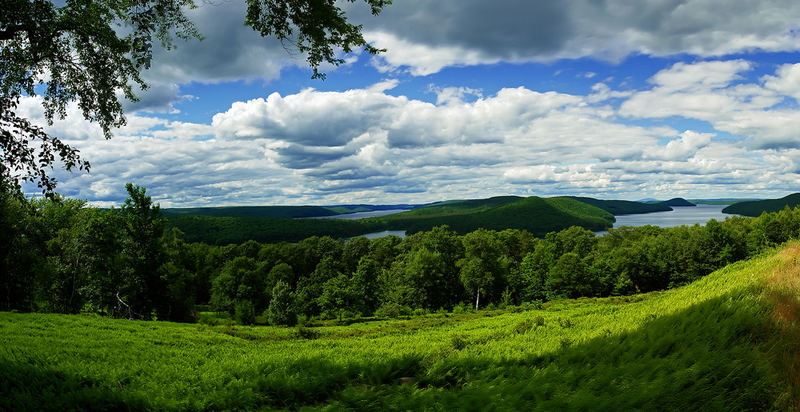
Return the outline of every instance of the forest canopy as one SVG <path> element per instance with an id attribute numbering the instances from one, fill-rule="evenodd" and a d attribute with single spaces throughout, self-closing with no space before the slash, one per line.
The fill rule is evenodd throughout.
<path id="1" fill-rule="evenodd" d="M 293 323 L 296 319 L 392 316 L 429 311 L 521 305 L 537 305 L 547 301 L 568 298 L 614 296 L 661 290 L 687 284 L 724 266 L 800 236 L 800 208 L 784 210 L 755 218 L 731 217 L 722 222 L 711 220 L 704 226 L 612 228 L 603 237 L 576 226 L 538 236 L 519 229 L 489 230 L 480 228 L 463 234 L 442 225 L 401 238 L 394 236 L 373 239 L 357 237 L 346 240 L 314 235 L 294 243 L 263 243 L 250 241 L 222 246 L 186 242 L 180 230 L 168 228 L 160 210 L 141 187 L 128 184 L 128 198 L 121 209 L 99 209 L 75 199 L 21 199 L 6 192 L 0 196 L 0 221 L 7 223 L 0 237 L 0 268 L 5 275 L 0 282 L 0 310 L 39 311 L 65 313 L 92 312 L 114 317 L 187 321 L 197 321 L 197 305 L 207 305 L 244 323 L 270 320 L 280 323 Z"/>

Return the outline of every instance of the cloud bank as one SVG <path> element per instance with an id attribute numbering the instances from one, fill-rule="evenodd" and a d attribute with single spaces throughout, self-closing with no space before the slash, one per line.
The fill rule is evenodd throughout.
<path id="1" fill-rule="evenodd" d="M 165 206 L 256 204 L 303 204 L 423 202 L 448 198 L 483 197 L 502 194 L 587 195 L 607 198 L 749 196 L 778 196 L 797 189 L 800 167 L 800 111 L 797 106 L 800 65 L 784 65 L 753 82 L 744 78 L 754 63 L 744 60 L 717 60 L 675 64 L 654 74 L 644 89 L 620 91 L 598 82 L 587 95 L 532 90 L 524 87 L 506 88 L 485 97 L 479 89 L 439 88 L 435 104 L 392 93 L 398 82 L 389 80 L 369 87 L 336 92 L 307 89 L 286 96 L 275 93 L 263 98 L 233 103 L 225 112 L 217 113 L 209 124 L 177 122 L 150 116 L 133 115 L 112 141 L 101 140 L 97 128 L 74 115 L 47 128 L 78 147 L 93 166 L 91 174 L 70 175 L 57 170 L 63 193 L 107 204 L 123 199 L 125 181 L 143 185 Z M 714 131 L 682 129 L 658 122 L 665 117 L 706 121 Z M 42 119 L 38 100 L 29 97 L 21 107 L 28 117 Z"/>

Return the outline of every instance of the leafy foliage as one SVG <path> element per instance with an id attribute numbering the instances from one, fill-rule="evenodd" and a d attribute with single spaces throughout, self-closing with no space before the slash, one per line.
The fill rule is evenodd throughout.
<path id="1" fill-rule="evenodd" d="M 763 213 L 777 212 L 787 207 L 794 208 L 800 205 L 800 193 L 794 193 L 779 199 L 769 199 L 754 201 L 749 201 L 741 202 L 728 206 L 723 209 L 723 213 L 735 214 L 754 217 L 761 215 Z"/>
<path id="2" fill-rule="evenodd" d="M 150 67 L 153 40 L 159 41 L 169 48 L 175 35 L 180 38 L 200 37 L 192 23 L 184 16 L 182 8 L 194 5 L 191 0 L 146 0 L 133 3 L 99 0 L 86 2 L 70 1 L 59 7 L 47 0 L 11 0 L 3 3 L 4 12 L 0 16 L 0 141 L 2 152 L 0 180 L 15 184 L 21 180 L 36 181 L 45 194 L 52 195 L 56 182 L 48 173 L 58 157 L 68 171 L 73 168 L 88 169 L 89 163 L 80 159 L 77 151 L 15 113 L 20 97 L 37 95 L 37 86 L 44 85 L 42 93 L 45 117 L 50 123 L 55 117 L 65 117 L 67 104 L 75 100 L 84 117 L 99 124 L 106 138 L 110 138 L 114 129 L 125 124 L 122 106 L 116 93 L 120 90 L 126 99 L 135 100 L 131 86 L 147 87 L 139 74 L 140 70 Z M 117 30 L 119 25 L 125 26 L 124 30 Z"/>
<path id="3" fill-rule="evenodd" d="M 278 281 L 272 291 L 272 296 L 268 311 L 268 322 L 272 325 L 283 325 L 292 326 L 297 323 L 297 317 L 294 308 L 294 300 L 289 285 L 282 281 Z"/>
<path id="4" fill-rule="evenodd" d="M 6 0 L 0 15 L 0 182 L 18 186 L 21 181 L 35 182 L 48 197 L 53 195 L 56 182 L 49 172 L 59 160 L 67 170 L 89 169 L 90 164 L 79 156 L 78 151 L 15 113 L 21 96 L 35 96 L 42 90 L 44 114 L 48 122 L 65 117 L 67 105 L 75 101 L 84 118 L 98 124 L 106 138 L 111 138 L 114 129 L 125 125 L 125 119 L 118 92 L 126 99 L 135 101 L 134 86 L 145 90 L 147 86 L 139 74 L 150 66 L 153 42 L 159 42 L 168 49 L 174 46 L 174 38 L 185 39 L 202 37 L 183 11 L 195 7 L 194 0 L 143 0 L 131 1 L 101 0 L 67 1 L 59 6 L 48 0 Z M 370 54 L 383 51 L 367 43 L 361 32 L 362 27 L 348 22 L 344 11 L 331 0 L 249 0 L 245 23 L 264 36 L 274 36 L 281 40 L 293 39 L 299 51 L 306 54 L 315 78 L 325 76 L 318 69 L 323 62 L 338 65 L 344 61 L 336 53 L 339 49 L 348 52 L 361 47 Z M 377 15 L 390 0 L 365 0 L 372 13 Z"/>

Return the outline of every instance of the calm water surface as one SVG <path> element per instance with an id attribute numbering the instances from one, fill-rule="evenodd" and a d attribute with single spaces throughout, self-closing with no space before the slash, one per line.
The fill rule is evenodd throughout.
<path id="1" fill-rule="evenodd" d="M 697 223 L 704 225 L 708 220 L 715 219 L 719 221 L 724 221 L 726 217 L 734 216 L 734 215 L 722 213 L 722 209 L 728 205 L 716 205 L 698 204 L 697 206 L 691 207 L 673 207 L 674 211 L 657 212 L 644 214 L 626 215 L 622 215 L 616 216 L 616 221 L 613 227 L 618 228 L 622 226 L 637 226 L 653 225 L 663 227 L 674 227 L 684 225 L 693 225 Z M 607 231 L 595 232 L 599 235 L 607 234 Z"/>
<path id="2" fill-rule="evenodd" d="M 715 219 L 719 221 L 724 221 L 726 217 L 735 216 L 722 213 L 722 209 L 728 205 L 715 205 L 699 204 L 693 207 L 673 207 L 673 211 L 657 212 L 644 214 L 622 215 L 617 216 L 613 227 L 631 226 L 635 227 L 649 225 L 664 227 L 674 227 L 684 225 L 704 224 L 711 219 Z M 340 215 L 327 218 L 348 219 L 359 219 L 369 217 L 382 216 L 401 212 L 406 210 L 386 210 L 382 211 L 362 212 L 344 215 Z M 405 231 L 383 231 L 361 235 L 371 239 L 392 235 L 405 237 Z M 598 235 L 605 235 L 607 231 L 594 232 Z"/>

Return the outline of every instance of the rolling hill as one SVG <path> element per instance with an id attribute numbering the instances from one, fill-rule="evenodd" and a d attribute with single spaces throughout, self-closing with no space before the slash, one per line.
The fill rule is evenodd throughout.
<path id="1" fill-rule="evenodd" d="M 320 206 L 234 206 L 232 207 L 208 207 L 186 208 L 170 208 L 162 209 L 162 213 L 166 217 L 179 216 L 188 216 L 192 215 L 199 216 L 222 217 L 265 218 L 275 219 L 292 218 L 302 218 L 322 216 L 333 216 L 343 213 L 347 213 L 351 211 L 342 212 L 333 210 L 329 208 Z"/>
<path id="2" fill-rule="evenodd" d="M 687 207 L 696 206 L 695 204 L 690 202 L 683 198 L 673 198 L 666 201 L 660 202 L 660 204 L 668 206 L 681 207 Z"/>
<path id="3" fill-rule="evenodd" d="M 635 201 L 615 200 L 606 200 L 584 197 L 574 197 L 570 196 L 570 198 L 577 200 L 602 209 L 614 215 L 640 214 L 674 210 L 669 206 L 662 203 L 644 203 Z"/>
<path id="4" fill-rule="evenodd" d="M 564 197 L 551 198 L 503 196 L 483 199 L 447 202 L 396 214 L 363 220 L 367 223 L 373 223 L 384 226 L 387 230 L 405 230 L 411 233 L 428 230 L 443 224 L 462 234 L 481 228 L 492 230 L 515 229 L 526 230 L 538 236 L 542 236 L 548 232 L 562 229 L 572 226 L 581 226 L 591 230 L 602 230 L 612 226 L 614 219 L 611 214 L 593 206 Z"/>
<path id="5" fill-rule="evenodd" d="M 794 208 L 800 205 L 800 193 L 794 193 L 779 199 L 770 199 L 755 201 L 751 201 L 736 203 L 727 207 L 722 210 L 723 213 L 736 214 L 753 217 L 759 216 L 765 212 L 775 212 L 784 209 L 785 207 Z"/>
<path id="6" fill-rule="evenodd" d="M 404 230 L 410 233 L 429 230 L 436 226 L 445 225 L 462 234 L 481 228 L 493 230 L 516 229 L 526 230 L 538 236 L 572 226 L 581 226 L 591 230 L 603 230 L 611 227 L 614 221 L 613 215 L 597 207 L 566 197 L 551 198 L 504 196 L 485 199 L 462 200 L 442 202 L 405 212 L 385 216 L 347 221 L 332 219 L 272 219 L 253 217 L 178 215 L 168 216 L 168 223 L 184 232 L 186 241 L 207 243 L 217 245 L 255 240 L 261 242 L 297 241 L 312 236 L 349 237 L 386 230 Z"/>

